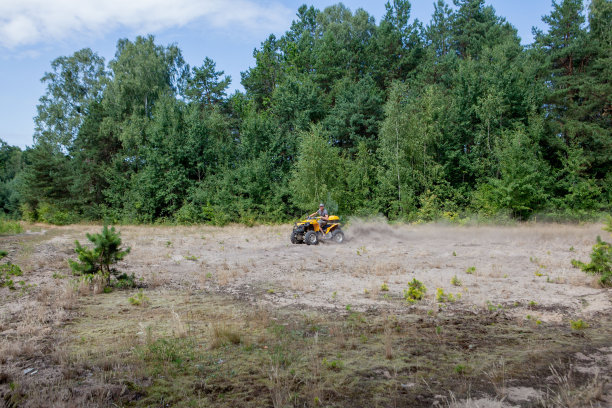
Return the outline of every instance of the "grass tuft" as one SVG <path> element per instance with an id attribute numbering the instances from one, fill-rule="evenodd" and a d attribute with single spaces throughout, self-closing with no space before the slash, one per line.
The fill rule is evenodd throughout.
<path id="1" fill-rule="evenodd" d="M 129 303 L 135 306 L 140 306 L 144 307 L 148 306 L 150 301 L 149 299 L 144 293 L 142 289 L 140 289 L 136 294 L 128 298 Z"/>

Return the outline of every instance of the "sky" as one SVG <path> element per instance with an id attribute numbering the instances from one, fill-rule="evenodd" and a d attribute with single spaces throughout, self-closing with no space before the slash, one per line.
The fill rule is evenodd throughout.
<path id="1" fill-rule="evenodd" d="M 288 29 L 300 5 L 305 4 L 321 9 L 339 2 L 331 0 L 80 0 L 0 0 L 0 138 L 9 144 L 24 148 L 33 144 L 34 118 L 38 101 L 46 89 L 40 80 L 55 58 L 70 55 L 83 48 L 90 48 L 108 62 L 114 57 L 117 40 L 121 38 L 133 39 L 138 35 L 154 34 L 157 44 L 166 45 L 176 43 L 183 53 L 184 60 L 192 66 L 201 66 L 205 56 L 214 59 L 218 71 L 222 70 L 232 78 L 231 90 L 244 90 L 240 84 L 240 73 L 254 65 L 253 51 L 273 32 L 278 38 Z M 523 44 L 530 44 L 532 40 L 531 28 L 535 26 L 545 29 L 540 17 L 550 13 L 552 0 L 485 0 L 494 7 L 498 16 L 503 16 L 517 29 Z M 385 1 L 345 0 L 341 2 L 353 11 L 363 8 L 379 22 L 385 12 Z M 427 24 L 433 12 L 433 0 L 412 0 L 411 17 Z"/>

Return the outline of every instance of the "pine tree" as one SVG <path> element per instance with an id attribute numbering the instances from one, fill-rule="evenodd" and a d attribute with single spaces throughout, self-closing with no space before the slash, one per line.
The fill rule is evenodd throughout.
<path id="1" fill-rule="evenodd" d="M 94 244 L 93 248 L 82 247 L 77 239 L 75 242 L 76 246 L 75 251 L 78 255 L 78 262 L 73 260 L 69 260 L 69 264 L 71 268 L 76 275 L 90 275 L 101 274 L 107 285 L 111 285 L 111 275 L 118 276 L 120 272 L 110 267 L 124 258 L 130 251 L 131 247 L 121 248 L 122 243 L 119 232 L 116 232 L 114 227 L 109 228 L 105 224 L 100 234 L 86 234 L 87 238 Z"/>

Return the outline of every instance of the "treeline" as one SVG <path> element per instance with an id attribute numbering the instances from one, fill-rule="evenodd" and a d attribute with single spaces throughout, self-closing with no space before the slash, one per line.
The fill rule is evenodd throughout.
<path id="1" fill-rule="evenodd" d="M 321 11 L 303 5 L 289 29 L 280 39 L 271 34 L 253 54 L 257 64 L 240 75 L 245 91 L 227 95 L 230 79 L 207 57 L 199 67 L 186 66 L 177 45 L 159 46 L 152 36 L 119 40 L 115 56 L 108 64 L 89 48 L 55 60 L 42 80 L 47 89 L 38 106 L 33 147 L 23 150 L 1 144 L 0 202 L 5 213 L 56 223 L 104 219 L 116 222 L 147 223 L 159 221 L 216 223 L 284 220 L 315 208 L 323 200 L 334 213 L 359 215 L 383 214 L 391 219 L 431 219 L 465 213 L 486 215 L 507 214 L 524 220 L 540 212 L 580 217 L 611 209 L 612 187 L 612 24 L 612 1 L 592 0 L 586 11 L 581 0 L 553 0 L 551 13 L 543 18 L 549 30 L 536 32 L 533 45 L 522 47 L 516 29 L 482 0 L 456 0 L 454 9 L 440 0 L 428 25 L 410 19 L 410 2 L 395 0 L 386 4 L 386 16 L 378 23 L 363 9 L 352 12 L 340 3 Z"/>

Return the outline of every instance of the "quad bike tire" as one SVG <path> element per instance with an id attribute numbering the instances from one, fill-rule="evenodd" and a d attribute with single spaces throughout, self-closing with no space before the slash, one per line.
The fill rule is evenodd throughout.
<path id="1" fill-rule="evenodd" d="M 304 242 L 300 240 L 298 240 L 297 235 L 297 234 L 293 232 L 291 235 L 290 240 L 292 244 L 300 244 Z"/>
<path id="2" fill-rule="evenodd" d="M 332 234 L 332 241 L 338 244 L 340 244 L 344 242 L 344 235 L 342 231 L 333 231 Z"/>
<path id="3" fill-rule="evenodd" d="M 307 245 L 317 245 L 319 244 L 319 240 L 317 235 L 315 231 L 308 231 L 304 236 L 304 243 L 305 241 Z"/>

